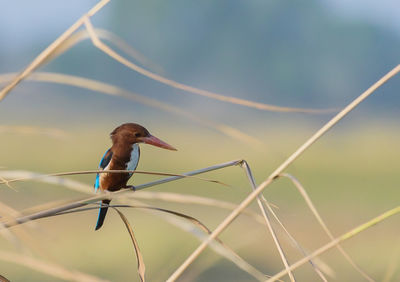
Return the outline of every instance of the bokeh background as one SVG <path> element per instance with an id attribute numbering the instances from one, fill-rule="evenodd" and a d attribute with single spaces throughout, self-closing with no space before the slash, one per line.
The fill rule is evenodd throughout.
<path id="1" fill-rule="evenodd" d="M 400 37 L 398 12 L 400 8 L 398 1 L 306 1 L 300 4 L 287 1 L 155 1 L 112 1 L 91 19 L 95 27 L 113 32 L 142 54 L 151 63 L 145 66 L 157 73 L 179 82 L 226 95 L 279 106 L 325 109 L 341 109 L 399 62 Z M 212 100 L 172 88 L 140 75 L 108 57 L 85 40 L 37 70 L 74 75 L 105 82 L 188 111 L 204 122 L 199 122 L 127 99 L 69 86 L 23 81 L 0 104 L 0 165 L 2 170 L 24 170 L 45 173 L 64 171 L 96 169 L 100 158 L 110 144 L 109 133 L 122 122 L 136 122 L 145 126 L 155 135 L 178 148 L 177 153 L 141 146 L 142 156 L 138 169 L 180 173 L 235 159 L 247 159 L 259 183 L 314 132 L 332 117 L 335 113 L 317 114 L 267 112 Z M 287 169 L 301 181 L 334 234 L 338 235 L 399 204 L 399 142 L 400 78 L 396 76 L 369 98 Z M 41 220 L 35 228 L 29 230 L 37 246 L 32 255 L 113 281 L 137 281 L 136 263 L 128 234 L 117 215 L 110 213 L 102 230 L 95 232 L 96 210 Z M 94 5 L 97 1 L 0 1 L 0 74 L 19 72 L 57 37 Z M 156 216 L 136 210 L 125 210 L 134 228 L 146 263 L 148 281 L 164 281 L 200 243 L 190 234 L 180 230 Z M 376 280 L 400 281 L 400 218 L 394 217 L 342 244 L 354 260 Z M 290 182 L 284 179 L 276 182 L 263 194 L 278 207 L 277 212 L 292 234 L 307 250 L 314 250 L 329 241 Z M 283 267 L 266 227 L 242 215 L 220 237 L 247 260 L 268 275 L 275 273 Z M 229 188 L 190 179 L 154 187 L 150 190 L 199 195 L 239 203 L 251 190 L 242 169 L 235 167 L 204 175 L 231 184 Z M 17 191 L 1 186 L 1 201 L 19 210 L 52 201 L 78 199 L 84 196 L 58 186 L 31 182 L 13 184 Z M 253 281 L 252 277 L 238 269 L 230 262 L 207 249 L 182 277 L 181 281 Z M 222 209 L 157 201 L 146 202 L 158 207 L 167 207 L 196 217 L 212 229 L 230 212 Z M 334 281 L 364 281 L 335 249 L 320 256 L 335 272 Z M 0 261 L 0 273 L 12 281 L 54 281 L 54 279 L 27 268 Z M 224 135 L 213 127 L 217 124 L 230 126 L 258 140 L 249 142 Z M 308 264 L 294 272 L 299 281 L 313 281 L 319 279 Z M 302 257 L 278 231 L 291 263 Z M 1 238 L 0 246 L 4 250 L 20 252 L 9 242 Z M 94 176 L 76 176 L 70 178 L 92 185 Z M 156 177 L 136 175 L 132 183 L 143 183 Z M 258 212 L 256 204 L 250 207 Z"/>

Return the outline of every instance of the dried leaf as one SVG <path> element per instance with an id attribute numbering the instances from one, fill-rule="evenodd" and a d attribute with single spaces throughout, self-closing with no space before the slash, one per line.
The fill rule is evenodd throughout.
<path id="1" fill-rule="evenodd" d="M 138 271 L 138 273 L 142 282 L 146 281 L 145 280 L 145 266 L 143 258 L 137 241 L 134 235 L 134 233 L 128 220 L 123 213 L 116 208 L 111 206 L 109 207 L 111 207 L 117 212 L 124 223 L 128 231 L 132 241 L 136 255 L 137 259 L 138 267 L 137 265 Z"/>

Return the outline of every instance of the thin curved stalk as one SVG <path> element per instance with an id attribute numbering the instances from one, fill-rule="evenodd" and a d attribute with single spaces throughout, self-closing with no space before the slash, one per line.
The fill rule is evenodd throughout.
<path id="1" fill-rule="evenodd" d="M 112 198 L 128 192 L 132 192 L 132 189 L 124 189 L 115 192 L 109 193 L 104 193 L 80 200 L 50 208 L 43 210 L 24 216 L 19 217 L 9 221 L 3 222 L 3 226 L 0 226 L 0 230 L 3 228 L 8 228 L 17 225 L 22 224 L 26 222 L 48 216 L 48 215 L 55 214 L 59 212 L 81 207 L 91 203 L 97 202 L 104 199 L 112 199 Z M 157 185 L 173 181 L 184 178 L 186 176 L 191 176 L 227 167 L 234 166 L 240 164 L 241 160 L 237 160 L 228 162 L 216 165 L 193 171 L 177 176 L 173 176 L 157 180 L 139 185 L 135 186 L 136 191 L 140 190 Z"/>
<path id="2" fill-rule="evenodd" d="M 269 277 L 262 273 L 242 258 L 234 251 L 222 242 L 220 239 L 216 238 L 217 243 L 213 243 L 211 246 L 213 250 L 227 259 L 231 261 L 238 266 L 238 267 L 254 277 L 255 278 L 260 281 L 264 281 L 265 277 Z M 104 205 L 103 204 L 100 206 L 106 206 L 114 208 L 135 208 L 147 210 L 151 210 L 169 214 L 182 218 L 187 220 L 207 234 L 211 234 L 211 230 L 204 224 L 195 218 L 182 213 L 163 208 L 159 208 L 141 204 L 139 205 L 124 204 Z M 55 216 L 68 214 L 85 211 L 92 210 L 96 210 L 100 207 L 96 203 L 96 207 L 85 207 L 66 211 L 54 214 L 48 216 Z M 201 240 L 201 241 L 205 239 L 205 236 L 200 236 L 200 233 L 189 231 L 192 233 Z M 180 224 L 172 223 L 186 231 L 190 230 L 184 227 L 183 228 Z M 136 250 L 137 242 L 135 242 L 135 252 Z M 142 261 L 141 257 L 137 262 Z M 139 270 L 141 265 L 138 265 Z M 143 262 L 139 263 L 143 265 Z M 140 277 L 144 277 L 144 273 L 143 276 Z"/>
<path id="3" fill-rule="evenodd" d="M 100 40 L 91 22 L 89 16 L 85 20 L 85 25 L 94 46 L 115 60 L 140 74 L 171 87 L 212 99 L 221 101 L 265 111 L 282 112 L 308 113 L 313 114 L 323 114 L 335 112 L 337 109 L 309 109 L 303 108 L 283 107 L 246 100 L 247 99 L 236 98 L 197 88 L 180 83 L 151 72 L 137 65 L 123 57 L 107 45 Z"/>
<path id="4" fill-rule="evenodd" d="M 350 103 L 315 133 L 302 145 L 292 154 L 263 182 L 249 195 L 239 204 L 237 208 L 233 211 L 222 221 L 208 238 L 208 239 L 198 246 L 186 260 L 175 271 L 169 278 L 168 281 L 175 281 L 183 272 L 206 248 L 209 242 L 210 242 L 227 228 L 244 209 L 269 185 L 273 182 L 274 179 L 278 176 L 313 144 L 350 112 L 373 93 L 380 87 L 400 72 L 400 64 L 399 64 L 380 79 L 369 88 Z"/>
<path id="5" fill-rule="evenodd" d="M 237 206 L 233 203 L 216 199 L 186 194 L 181 194 L 169 192 L 151 191 L 142 191 L 139 193 L 122 195 L 125 197 L 136 199 L 155 200 L 185 204 L 194 204 L 213 207 L 230 210 L 234 210 Z M 74 191 L 76 191 L 85 194 L 93 195 L 93 186 L 81 182 L 66 178 L 49 176 L 43 177 L 45 175 L 29 171 L 15 170 L 0 170 L 0 176 L 4 176 L 3 182 L 5 185 L 8 180 L 4 178 L 19 179 L 26 179 L 62 186 Z M 264 218 L 251 210 L 245 210 L 243 213 L 258 222 L 264 224 Z M 120 197 L 114 197 L 118 199 Z"/>
<path id="6" fill-rule="evenodd" d="M 0 101 L 19 83 L 29 75 L 37 68 L 44 63 L 49 56 L 66 40 L 80 27 L 84 24 L 85 19 L 89 18 L 94 15 L 107 4 L 111 0 L 101 0 L 96 4 L 86 13 L 61 35 L 44 50 L 40 54 L 20 73 L 7 85 L 0 91 Z"/>
<path id="7" fill-rule="evenodd" d="M 308 261 L 308 260 L 320 255 L 325 252 L 339 244 L 347 240 L 373 226 L 378 223 L 379 223 L 388 218 L 395 215 L 400 212 L 400 205 L 376 217 L 340 236 L 315 251 L 309 255 L 303 258 L 290 266 L 288 269 L 293 270 L 299 267 Z M 287 270 L 283 270 L 265 281 L 269 282 L 274 281 L 280 278 L 287 274 Z"/>
<path id="8" fill-rule="evenodd" d="M 145 265 L 144 260 L 139 247 L 138 243 L 136 239 L 132 228 L 131 225 L 128 220 L 122 212 L 114 206 L 111 206 L 118 214 L 125 225 L 132 241 L 132 242 L 135 252 L 137 260 L 137 267 L 139 276 L 142 282 L 146 281 L 145 280 Z"/>
<path id="9" fill-rule="evenodd" d="M 323 220 L 322 219 L 307 193 L 306 191 L 297 178 L 287 173 L 282 173 L 284 174 L 280 174 L 280 176 L 289 178 L 297 189 L 302 197 L 303 197 L 306 203 L 313 214 L 322 228 L 331 240 L 334 240 L 334 237 Z M 336 247 L 345 258 L 353 267 L 356 271 L 360 273 L 366 280 L 371 281 L 371 282 L 376 280 L 373 279 L 357 265 L 342 247 L 338 244 Z"/>
<path id="10" fill-rule="evenodd" d="M 295 278 L 292 272 L 290 271 L 289 266 L 288 260 L 272 225 L 271 221 L 265 207 L 264 206 L 260 195 L 258 195 L 256 200 L 262 214 L 265 220 L 266 225 L 272 237 L 279 254 L 290 279 L 293 282 L 295 281 Z M 257 187 L 253 176 L 249 166 L 247 162 L 243 160 L 240 166 L 244 168 L 252 189 L 254 191 Z M 266 200 L 264 201 L 268 204 Z"/>
<path id="11" fill-rule="evenodd" d="M 84 170 L 80 171 L 60 172 L 59 173 L 43 174 L 32 173 L 32 175 L 25 177 L 6 180 L 1 178 L 0 184 L 8 185 L 11 183 L 24 181 L 33 180 L 39 178 L 53 177 L 64 176 L 75 175 L 96 174 L 100 174 L 104 173 L 111 174 L 117 173 L 118 174 L 142 174 L 146 175 L 169 176 L 177 176 L 183 178 L 192 178 L 198 180 L 219 184 L 225 186 L 230 187 L 230 185 L 217 180 L 208 179 L 189 175 L 169 173 L 160 172 L 156 172 L 137 170 Z"/>
<path id="12" fill-rule="evenodd" d="M 124 89 L 111 84 L 106 83 L 99 81 L 78 76 L 68 75 L 59 73 L 39 72 L 35 72 L 25 79 L 29 80 L 52 83 L 77 87 L 108 95 L 121 97 L 154 108 L 159 109 L 165 112 L 180 116 L 206 127 L 216 131 L 224 135 L 253 146 L 253 147 L 260 148 L 265 144 L 260 140 L 243 132 L 236 128 L 200 117 L 188 111 L 183 110 L 179 107 L 168 104 Z M 0 77 L 0 84 L 6 82 L 14 76 L 14 74 L 2 74 Z"/>

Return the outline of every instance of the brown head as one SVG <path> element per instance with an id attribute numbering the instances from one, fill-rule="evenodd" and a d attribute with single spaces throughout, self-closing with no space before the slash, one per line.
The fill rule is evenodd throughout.
<path id="1" fill-rule="evenodd" d="M 113 144 L 118 144 L 116 143 L 131 145 L 137 143 L 143 143 L 148 144 L 162 148 L 170 150 L 176 150 L 175 148 L 154 136 L 151 135 L 147 129 L 140 125 L 135 123 L 125 123 L 114 129 L 111 133 L 111 137 Z"/>

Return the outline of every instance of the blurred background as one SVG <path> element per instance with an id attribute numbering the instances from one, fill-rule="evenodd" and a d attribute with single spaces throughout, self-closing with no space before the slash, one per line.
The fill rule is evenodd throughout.
<path id="1" fill-rule="evenodd" d="M 153 107 L 134 100 L 76 87 L 33 81 L 22 81 L 0 104 L 0 166 L 2 170 L 23 170 L 41 173 L 96 169 L 101 156 L 110 145 L 109 133 L 122 122 L 136 122 L 145 126 L 152 133 L 177 148 L 176 153 L 143 146 L 139 170 L 181 173 L 236 159 L 246 159 L 253 170 L 257 183 L 261 182 L 298 147 L 338 111 L 399 63 L 400 37 L 398 12 L 400 8 L 398 1 L 306 1 L 300 4 L 287 1 L 155 1 L 112 1 L 92 18 L 93 26 L 112 32 L 141 54 L 145 61 L 130 60 L 153 72 L 184 84 L 238 98 L 285 107 L 328 109 L 324 114 L 289 113 L 264 111 L 213 100 L 169 87 L 128 69 L 100 51 L 87 38 L 39 68 L 36 72 L 52 72 L 78 76 L 110 84 L 168 105 L 163 107 Z M 288 168 L 302 183 L 335 237 L 383 212 L 399 204 L 399 140 L 400 80 L 397 76 L 384 85 Z M 110 213 L 102 230 L 94 232 L 97 211 L 87 212 L 40 220 L 34 229 L 28 229 L 35 242 L 34 256 L 113 281 L 137 281 L 136 263 L 128 234 L 117 215 Z M 0 80 L 2 88 L 10 77 L 4 75 L 21 71 L 45 48 L 94 5 L 96 1 L 3 1 L 0 5 Z M 154 215 L 137 210 L 123 210 L 134 227 L 145 260 L 148 281 L 164 281 L 200 243 L 194 237 Z M 377 281 L 400 281 L 400 218 L 393 217 L 342 244 L 359 266 Z M 281 179 L 265 190 L 264 195 L 278 207 L 276 211 L 294 237 L 308 250 L 314 250 L 329 241 L 300 196 L 288 180 Z M 244 258 L 266 274 L 273 274 L 284 268 L 266 227 L 246 216 L 240 216 L 220 237 Z M 251 189 L 242 170 L 234 167 L 203 175 L 230 184 L 230 188 L 190 179 L 153 187 L 148 190 L 203 196 L 238 203 L 248 195 Z M 34 182 L 14 183 L 15 192 L 3 185 L 0 191 L 1 201 L 19 210 L 52 201 L 80 199 L 83 195 L 59 186 Z M 253 278 L 208 249 L 182 276 L 181 281 L 253 281 Z M 169 208 L 194 216 L 213 229 L 230 212 L 224 209 L 147 200 L 150 205 Z M 334 281 L 364 281 L 336 249 L 320 256 L 335 272 Z M 55 279 L 21 266 L 0 262 L 0 273 L 12 281 L 53 281 Z M 294 272 L 299 281 L 313 281 L 319 279 L 309 264 Z M 291 264 L 302 257 L 278 230 Z M 69 177 L 92 186 L 94 175 Z M 158 177 L 136 175 L 132 184 L 143 183 Z M 2 250 L 21 251 L 2 238 L 0 244 Z M 124 52 L 108 42 L 116 50 L 128 58 Z M 255 203 L 249 208 L 259 212 Z M 172 106 L 174 110 L 162 110 Z"/>

